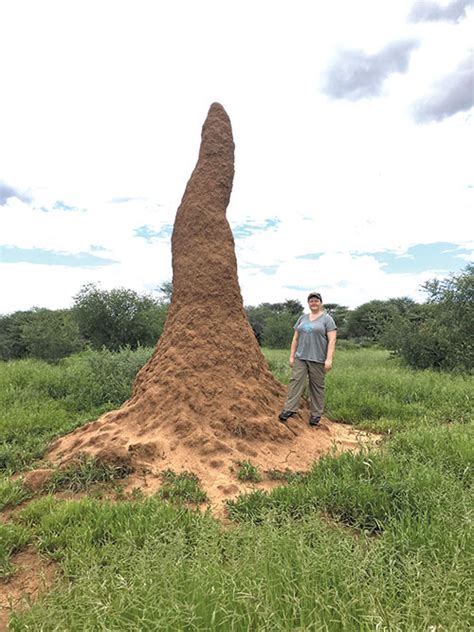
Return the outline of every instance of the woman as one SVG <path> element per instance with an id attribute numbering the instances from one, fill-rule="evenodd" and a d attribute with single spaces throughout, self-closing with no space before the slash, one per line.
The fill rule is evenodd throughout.
<path id="1" fill-rule="evenodd" d="M 308 303 L 311 314 L 305 314 L 300 317 L 294 327 L 295 331 L 291 344 L 289 364 L 292 368 L 292 373 L 289 385 L 287 398 L 283 410 L 278 417 L 280 421 L 285 422 L 297 412 L 301 396 L 303 392 L 307 375 L 309 379 L 310 408 L 311 412 L 309 423 L 313 427 L 319 425 L 324 406 L 325 373 L 331 370 L 336 341 L 336 325 L 333 319 L 323 308 L 322 298 L 320 292 L 311 292 L 308 296 Z"/>

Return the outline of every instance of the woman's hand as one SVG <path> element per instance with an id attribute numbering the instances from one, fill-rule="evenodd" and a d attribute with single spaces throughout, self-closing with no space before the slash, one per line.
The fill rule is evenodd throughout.
<path id="1" fill-rule="evenodd" d="M 292 367 L 294 366 L 294 356 L 291 356 L 290 354 L 289 362 L 289 366 Z"/>
<path id="2" fill-rule="evenodd" d="M 325 372 L 329 372 L 332 368 L 332 359 L 326 359 L 325 364 L 324 363 Z"/>

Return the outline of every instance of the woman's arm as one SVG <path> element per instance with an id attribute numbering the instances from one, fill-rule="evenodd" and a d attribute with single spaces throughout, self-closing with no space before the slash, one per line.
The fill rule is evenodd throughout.
<path id="1" fill-rule="evenodd" d="M 332 366 L 333 357 L 336 344 L 337 332 L 338 331 L 334 330 L 327 333 L 328 342 L 328 346 L 327 353 L 325 363 L 325 371 L 327 372 L 331 370 Z"/>
<path id="2" fill-rule="evenodd" d="M 290 349 L 290 355 L 289 362 L 290 366 L 293 366 L 298 342 L 298 333 L 299 332 L 295 331 L 292 341 Z"/>

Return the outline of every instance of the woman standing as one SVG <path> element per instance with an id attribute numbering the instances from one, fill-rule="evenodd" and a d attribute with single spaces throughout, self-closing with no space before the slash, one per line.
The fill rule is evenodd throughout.
<path id="1" fill-rule="evenodd" d="M 313 426 L 319 425 L 324 406 L 325 373 L 331 370 L 336 341 L 336 325 L 333 319 L 323 308 L 322 298 L 320 292 L 311 292 L 308 296 L 308 303 L 311 314 L 305 314 L 300 317 L 294 327 L 295 331 L 291 345 L 289 363 L 292 368 L 292 373 L 289 385 L 287 398 L 283 410 L 278 417 L 280 421 L 285 422 L 297 412 L 306 381 L 307 375 L 309 379 L 310 407 L 311 411 L 309 424 Z"/>

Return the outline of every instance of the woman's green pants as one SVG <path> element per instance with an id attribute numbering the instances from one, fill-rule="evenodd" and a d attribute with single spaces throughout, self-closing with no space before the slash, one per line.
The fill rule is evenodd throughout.
<path id="1" fill-rule="evenodd" d="M 295 358 L 290 381 L 289 383 L 287 399 L 284 406 L 285 410 L 296 412 L 298 409 L 301 397 L 303 393 L 307 376 L 309 380 L 310 409 L 312 415 L 321 416 L 324 408 L 325 380 L 325 373 L 324 364 Z"/>

